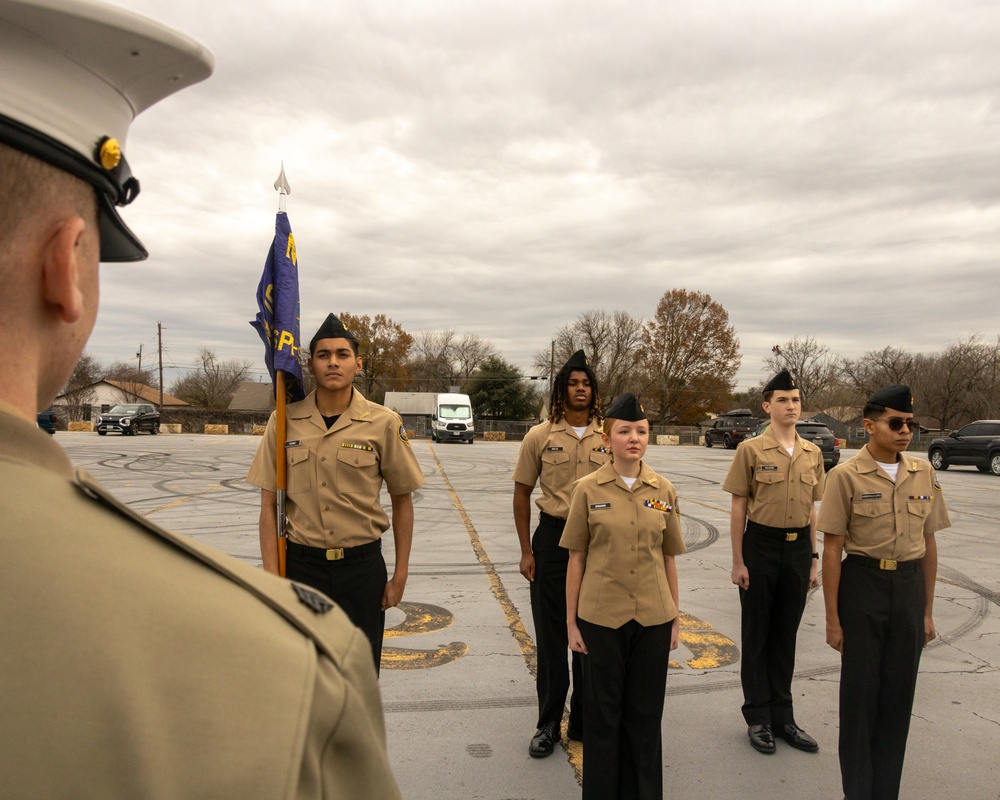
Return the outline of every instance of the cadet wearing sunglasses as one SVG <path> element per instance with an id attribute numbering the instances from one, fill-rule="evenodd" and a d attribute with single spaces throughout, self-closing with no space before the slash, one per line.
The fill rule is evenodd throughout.
<path id="1" fill-rule="evenodd" d="M 849 800 L 875 798 L 890 800 L 898 796 L 919 663 L 923 647 L 936 636 L 932 613 L 937 566 L 936 531 L 951 526 L 941 489 L 928 461 L 904 455 L 916 426 L 909 386 L 893 385 L 873 393 L 865 408 L 863 424 L 870 440 L 858 455 L 829 472 L 817 526 L 824 534 L 823 571 L 827 642 L 841 654 L 839 754 L 844 795 Z"/>

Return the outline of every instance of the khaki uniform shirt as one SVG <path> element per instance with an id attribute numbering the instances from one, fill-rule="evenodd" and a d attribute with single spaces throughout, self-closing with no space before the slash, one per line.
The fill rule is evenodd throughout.
<path id="1" fill-rule="evenodd" d="M 565 548 L 587 552 L 587 560 L 578 602 L 578 616 L 589 622 L 615 629 L 634 619 L 644 627 L 670 622 L 678 613 L 666 575 L 664 557 L 686 552 L 681 530 L 675 487 L 643 463 L 638 478 L 630 491 L 609 462 L 597 471 L 579 480 L 573 490 L 569 515 L 560 543 Z"/>
<path id="2" fill-rule="evenodd" d="M 581 438 L 564 418 L 557 421 L 547 421 L 531 428 L 522 441 L 513 477 L 515 482 L 534 487 L 540 480 L 541 496 L 536 499 L 536 506 L 548 515 L 562 519 L 567 518 L 571 490 L 576 480 L 591 473 L 610 460 L 610 454 L 602 444 L 602 431 L 594 420 L 590 422 Z"/>
<path id="3" fill-rule="evenodd" d="M 140 798 L 316 798 L 401 797 L 388 761 L 381 704 L 369 643 L 341 610 L 317 592 L 263 573 L 185 537 L 158 528 L 115 500 L 83 470 L 75 475 L 62 449 L 34 424 L 0 403 L 0 581 L 3 602 L 0 632 L 0 795 L 21 798 L 135 797 Z"/>
<path id="4" fill-rule="evenodd" d="M 383 481 L 390 495 L 406 495 L 423 486 L 424 478 L 398 415 L 385 407 L 368 401 L 354 388 L 350 406 L 328 430 L 316 404 L 314 391 L 301 401 L 287 406 L 285 455 L 287 468 L 286 524 L 289 538 L 296 543 L 319 548 L 355 547 L 379 539 L 389 527 L 389 517 L 379 502 Z M 276 442 L 275 417 L 273 413 L 246 479 L 250 484 L 275 492 Z"/>
<path id="5" fill-rule="evenodd" d="M 822 452 L 816 445 L 806 441 L 796 434 L 794 451 L 791 457 L 770 427 L 761 436 L 745 440 L 739 444 L 723 486 L 724 491 L 736 496 L 748 498 L 747 518 L 758 524 L 777 528 L 803 528 L 809 525 L 814 502 L 822 498 L 825 480 Z"/>
<path id="6" fill-rule="evenodd" d="M 855 456 L 830 472 L 825 496 L 821 505 L 817 528 L 826 533 L 845 537 L 844 548 L 846 552 L 875 558 L 908 561 L 922 558 L 925 553 L 925 535 L 932 534 L 951 525 L 941 488 L 933 468 L 924 460 L 901 454 L 896 483 L 875 463 L 866 446 Z"/>

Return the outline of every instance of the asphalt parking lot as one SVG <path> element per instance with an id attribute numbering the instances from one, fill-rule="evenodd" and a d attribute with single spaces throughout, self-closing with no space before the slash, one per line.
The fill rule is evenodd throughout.
<path id="1" fill-rule="evenodd" d="M 428 483 L 415 497 L 415 537 L 404 608 L 390 612 L 381 681 L 391 759 L 406 798 L 523 800 L 578 797 L 583 748 L 575 742 L 543 761 L 528 758 L 527 747 L 535 721 L 533 632 L 526 583 L 517 571 L 519 552 L 511 518 L 512 474 L 518 443 L 435 444 L 419 439 L 413 445 Z M 651 446 L 646 460 L 678 487 L 688 553 L 678 559 L 682 621 L 681 644 L 669 675 L 663 723 L 665 796 L 709 798 L 841 798 L 837 755 L 839 655 L 825 644 L 822 591 L 811 594 L 800 631 L 794 690 L 798 723 L 820 742 L 819 754 L 806 754 L 779 743 L 775 756 L 763 756 L 750 749 L 740 711 L 738 595 L 729 581 L 728 496 L 720 487 L 734 453 L 719 448 Z M 901 794 L 904 798 L 960 797 L 966 800 L 1000 799 L 1000 529 L 1000 479 L 969 468 L 954 468 L 939 474 L 954 526 L 938 535 L 940 565 L 934 613 L 940 638 L 929 647 L 922 660 Z M 189 534 L 251 564 L 259 564 L 257 533 L 258 493 L 242 480 L 259 440 L 249 437 L 174 435 L 123 437 L 60 432 L 56 438 L 76 465 L 86 468 L 133 508 L 164 526 Z M 386 558 L 392 560 L 391 534 L 386 536 Z"/>

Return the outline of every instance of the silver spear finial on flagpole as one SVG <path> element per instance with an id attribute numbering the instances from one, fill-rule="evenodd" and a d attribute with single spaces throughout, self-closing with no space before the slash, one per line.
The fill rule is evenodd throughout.
<path id="1" fill-rule="evenodd" d="M 285 203 L 286 196 L 290 194 L 291 190 L 285 175 L 282 160 L 280 173 L 274 184 L 274 188 L 279 194 L 279 212 L 284 214 L 286 210 Z"/>

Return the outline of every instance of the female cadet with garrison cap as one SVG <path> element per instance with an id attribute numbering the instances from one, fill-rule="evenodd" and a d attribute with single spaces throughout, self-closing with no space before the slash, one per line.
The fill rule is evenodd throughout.
<path id="1" fill-rule="evenodd" d="M 612 452 L 612 461 L 576 483 L 561 544 L 570 550 L 566 587 L 568 635 L 571 649 L 585 654 L 584 707 L 585 712 L 583 797 L 604 800 L 662 798 L 662 760 L 661 723 L 669 652 L 678 646 L 678 583 L 674 556 L 684 552 L 675 487 L 642 462 L 649 440 L 649 424 L 636 396 L 627 392 L 612 407 L 605 416 L 603 440 Z"/>

